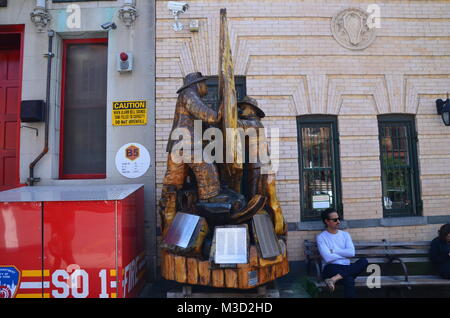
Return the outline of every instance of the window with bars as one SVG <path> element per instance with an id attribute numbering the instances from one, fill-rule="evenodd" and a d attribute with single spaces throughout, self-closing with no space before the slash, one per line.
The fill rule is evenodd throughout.
<path id="1" fill-rule="evenodd" d="M 333 208 L 343 217 L 343 211 L 341 202 L 341 195 L 338 140 L 337 125 L 337 120 L 336 116 L 308 116 L 299 116 L 297 120 L 299 147 L 299 162 L 300 184 L 301 210 L 301 221 L 307 221 L 320 220 L 320 215 L 323 210 L 327 208 Z"/>
<path id="2" fill-rule="evenodd" d="M 414 122 L 414 116 L 402 115 L 380 115 L 378 118 L 379 127 L 380 161 L 381 166 L 382 200 L 384 217 L 409 216 L 421 215 L 422 206 L 420 195 L 419 175 L 417 157 L 417 137 Z"/>

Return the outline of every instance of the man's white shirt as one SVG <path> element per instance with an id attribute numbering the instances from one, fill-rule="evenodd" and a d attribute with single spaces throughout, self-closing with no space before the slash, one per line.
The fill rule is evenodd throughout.
<path id="1" fill-rule="evenodd" d="M 318 248 L 322 258 L 322 265 L 323 267 L 328 264 L 350 265 L 350 257 L 355 257 L 355 249 L 350 234 L 344 231 L 338 230 L 337 234 L 333 234 L 327 231 L 324 231 L 317 236 L 316 240 Z"/>

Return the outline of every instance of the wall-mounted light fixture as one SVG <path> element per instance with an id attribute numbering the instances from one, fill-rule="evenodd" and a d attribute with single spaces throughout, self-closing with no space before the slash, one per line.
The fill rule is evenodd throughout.
<path id="1" fill-rule="evenodd" d="M 450 100 L 447 95 L 447 99 L 444 101 L 441 99 L 437 99 L 436 102 L 437 109 L 437 113 L 442 116 L 442 119 L 445 125 L 446 126 L 450 126 Z"/>
<path id="2" fill-rule="evenodd" d="M 135 2 L 135 0 L 124 0 L 124 5 L 120 8 L 118 12 L 119 18 L 127 27 L 130 27 L 135 21 L 138 16 L 136 7 Z"/>
<path id="3" fill-rule="evenodd" d="M 36 6 L 32 12 L 31 11 L 30 16 L 31 20 L 38 30 L 38 32 L 44 32 L 44 30 L 48 24 L 51 20 L 51 16 L 47 10 L 46 0 L 36 0 Z"/>
<path id="4" fill-rule="evenodd" d="M 189 7 L 189 4 L 185 2 L 173 1 L 169 1 L 168 3 L 168 7 L 169 11 L 171 11 L 175 19 L 175 23 L 172 26 L 174 31 L 179 31 L 183 30 L 184 26 L 180 21 L 179 23 L 179 15 L 187 11 Z"/>

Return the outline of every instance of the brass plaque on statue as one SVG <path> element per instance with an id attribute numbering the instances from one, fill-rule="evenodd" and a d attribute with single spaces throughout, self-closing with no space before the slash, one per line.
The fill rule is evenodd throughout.
<path id="1" fill-rule="evenodd" d="M 241 226 L 234 226 L 216 227 L 214 235 L 215 237 L 215 247 L 214 262 L 217 264 L 246 264 L 248 261 L 248 234 L 247 225 Z"/>
<path id="2" fill-rule="evenodd" d="M 164 239 L 165 243 L 178 246 L 182 248 L 187 248 L 195 231 L 200 218 L 198 215 L 195 215 L 178 212 L 172 222 Z"/>
<path id="3" fill-rule="evenodd" d="M 270 216 L 266 214 L 258 214 L 253 217 L 253 226 L 255 238 L 258 247 L 261 254 L 262 258 L 266 259 L 275 257 L 281 254 L 280 248 L 278 242 Z"/>

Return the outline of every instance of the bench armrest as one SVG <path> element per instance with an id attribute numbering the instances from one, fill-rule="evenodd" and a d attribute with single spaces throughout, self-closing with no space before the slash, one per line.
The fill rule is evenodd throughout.
<path id="1" fill-rule="evenodd" d="M 322 281 L 322 277 L 321 268 L 319 263 L 318 260 L 313 260 L 316 272 L 316 278 L 318 282 Z"/>
<path id="2" fill-rule="evenodd" d="M 398 261 L 401 265 L 402 266 L 405 277 L 405 282 L 408 282 L 409 280 L 408 273 L 406 265 L 400 258 L 391 256 L 388 256 L 389 260 L 388 264 L 392 264 L 394 261 Z"/>

